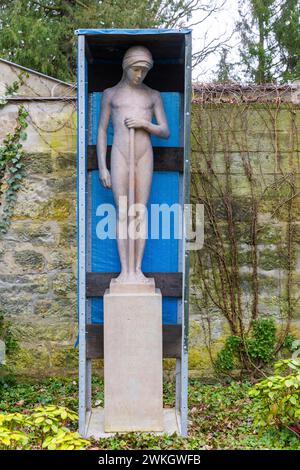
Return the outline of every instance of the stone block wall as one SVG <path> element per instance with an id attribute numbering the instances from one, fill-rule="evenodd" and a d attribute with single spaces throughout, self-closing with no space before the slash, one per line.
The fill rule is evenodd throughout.
<path id="1" fill-rule="evenodd" d="M 44 376 L 77 373 L 77 352 L 74 348 L 77 334 L 76 293 L 76 121 L 75 100 L 32 101 L 24 103 L 29 112 L 27 138 L 23 145 L 26 151 L 26 176 L 22 184 L 10 229 L 0 240 L 0 309 L 18 341 L 20 348 L 8 361 L 15 372 L 24 375 Z M 264 194 L 259 203 L 258 222 L 261 226 L 258 239 L 259 311 L 277 318 L 279 323 L 282 312 L 274 299 L 285 289 L 287 276 L 287 229 L 289 214 L 286 203 L 274 213 L 275 208 L 290 191 L 289 174 L 293 174 L 293 183 L 297 194 L 300 190 L 299 150 L 299 104 L 276 103 L 266 109 L 263 104 L 251 103 L 246 106 L 224 103 L 217 106 L 195 99 L 193 106 L 192 169 L 192 202 L 201 202 L 204 186 L 197 181 L 197 192 L 193 184 L 210 161 L 223 189 L 230 176 L 237 233 L 243 305 L 246 311 L 251 301 L 251 276 L 252 262 L 249 235 L 251 204 L 251 187 L 245 172 L 245 162 L 249 162 L 255 183 L 256 194 Z M 191 272 L 190 375 L 212 376 L 213 372 L 207 347 L 207 317 L 210 322 L 210 332 L 214 355 L 221 347 L 229 330 L 228 324 L 215 306 L 208 303 L 203 310 L 203 295 L 199 281 L 196 253 L 192 253 Z M 295 258 L 290 285 L 293 299 L 299 297 L 300 269 L 300 203 L 297 195 L 293 199 L 293 237 L 292 242 Z M 228 243 L 228 221 L 224 205 L 216 187 L 211 186 L 209 196 L 216 210 L 218 222 L 224 243 Z M 0 141 L 14 128 L 18 103 L 11 102 L 0 111 Z M 299 336 L 300 307 L 296 302 L 291 330 Z M 206 223 L 205 240 L 213 240 L 214 236 Z M 287 177 L 282 185 L 272 185 L 282 177 Z M 205 245 L 200 254 L 204 260 L 207 253 Z M 166 361 L 166 366 L 173 369 L 173 361 Z"/>
<path id="2" fill-rule="evenodd" d="M 299 245 L 300 223 L 300 169 L 299 162 L 300 152 L 299 137 L 300 123 L 299 104 L 273 96 L 268 100 L 255 97 L 248 101 L 241 98 L 241 92 L 228 94 L 224 103 L 220 93 L 207 98 L 207 89 L 205 95 L 195 94 L 192 123 L 192 201 L 205 204 L 205 238 L 204 247 L 199 253 L 191 252 L 191 306 L 190 367 L 196 374 L 211 375 L 211 356 L 215 359 L 228 334 L 232 333 L 229 323 L 216 303 L 223 304 L 219 258 L 220 253 L 227 264 L 230 281 L 236 275 L 241 301 L 241 310 L 247 325 L 252 315 L 254 290 L 257 296 L 256 309 L 258 318 L 274 318 L 280 335 L 290 321 L 289 332 L 300 339 L 300 249 Z M 256 257 L 256 275 L 253 274 L 254 256 Z M 255 224 L 256 239 L 253 241 L 253 224 Z M 237 257 L 236 274 L 234 263 L 235 253 Z M 206 278 L 206 288 L 200 278 Z M 219 240 L 213 225 L 220 234 Z M 291 318 L 287 319 L 291 310 Z"/>
<path id="3" fill-rule="evenodd" d="M 74 348 L 77 332 L 76 308 L 76 119 L 75 100 L 69 101 L 31 101 L 25 105 L 29 113 L 27 135 L 27 139 L 23 144 L 26 154 L 26 176 L 22 183 L 10 228 L 0 241 L 0 310 L 4 315 L 4 319 L 10 323 L 12 332 L 21 347 L 8 359 L 8 363 L 17 374 L 43 376 L 55 374 L 76 373 L 77 352 Z M 14 128 L 18 104 L 10 103 L 0 111 L 0 121 L 1 137 L 5 136 L 6 132 Z"/>

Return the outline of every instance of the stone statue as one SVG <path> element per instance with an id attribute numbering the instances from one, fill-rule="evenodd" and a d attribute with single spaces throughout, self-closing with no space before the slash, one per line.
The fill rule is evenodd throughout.
<path id="1" fill-rule="evenodd" d="M 115 86 L 104 90 L 103 94 L 97 142 L 97 154 L 100 180 L 104 187 L 112 189 L 117 211 L 117 240 L 121 266 L 121 272 L 114 282 L 121 284 L 148 284 L 151 280 L 142 273 L 141 268 L 145 245 L 145 236 L 133 240 L 131 236 L 121 237 L 120 228 L 125 222 L 127 235 L 129 225 L 133 219 L 137 227 L 145 224 L 145 211 L 150 192 L 153 172 L 153 151 L 150 138 L 150 134 L 165 138 L 169 138 L 169 131 L 161 97 L 159 92 L 148 87 L 142 82 L 153 65 L 152 53 L 144 46 L 132 46 L 126 52 L 122 62 L 123 74 L 121 81 Z M 111 154 L 111 175 L 106 167 L 107 130 L 111 114 L 114 131 L 114 137 Z M 122 197 L 128 197 L 129 219 L 126 211 L 120 203 Z M 130 208 L 134 204 L 138 205 L 138 216 L 130 215 Z M 157 124 L 151 122 L 154 114 Z"/>

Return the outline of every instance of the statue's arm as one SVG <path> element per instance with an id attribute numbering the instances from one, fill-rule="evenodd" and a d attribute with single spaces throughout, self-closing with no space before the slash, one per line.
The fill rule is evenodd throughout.
<path id="1" fill-rule="evenodd" d="M 109 172 L 107 168 L 106 162 L 107 142 L 107 130 L 109 122 L 111 110 L 111 94 L 109 89 L 104 91 L 102 95 L 101 106 L 101 113 L 99 123 L 97 139 L 97 155 L 99 172 L 99 176 L 102 183 L 104 187 L 111 188 L 111 180 Z"/>
<path id="2" fill-rule="evenodd" d="M 153 124 L 152 122 L 145 121 L 144 128 L 146 131 L 159 137 L 166 138 L 170 137 L 170 133 L 167 120 L 165 113 L 161 96 L 159 92 L 155 92 L 154 111 L 155 119 L 156 117 L 157 124 Z"/>

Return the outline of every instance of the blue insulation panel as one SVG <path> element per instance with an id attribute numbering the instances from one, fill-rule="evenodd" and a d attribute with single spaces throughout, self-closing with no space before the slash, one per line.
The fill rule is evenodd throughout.
<path id="1" fill-rule="evenodd" d="M 116 239 L 112 238 L 100 239 L 96 232 L 109 213 L 97 210 L 100 204 L 114 205 L 112 190 L 103 187 L 100 183 L 98 170 L 93 170 L 90 190 L 92 195 L 91 222 L 92 243 L 91 248 L 91 272 L 120 272 L 120 265 Z M 176 237 L 175 222 L 173 214 L 170 219 L 170 239 L 163 239 L 161 228 L 157 239 L 148 238 L 143 259 L 142 270 L 146 272 L 178 272 L 178 247 L 179 241 Z M 150 204 L 167 204 L 171 206 L 180 200 L 179 172 L 154 172 L 151 191 L 148 204 L 148 233 L 151 233 L 152 224 Z M 180 93 L 161 93 L 170 130 L 170 135 L 169 139 L 152 138 L 152 146 L 180 146 Z M 92 122 L 88 124 L 92 127 L 91 144 L 96 144 L 99 119 L 101 108 L 101 93 L 93 93 L 91 102 L 92 108 Z M 163 324 L 169 324 L 177 323 L 178 300 L 175 298 L 163 297 Z M 92 323 L 103 323 L 103 298 L 93 298 L 91 302 L 92 306 Z M 112 145 L 113 137 L 113 128 L 111 122 L 108 131 L 108 145 Z M 107 206 L 108 211 L 112 206 Z"/>
<path id="2" fill-rule="evenodd" d="M 169 146 L 176 147 L 180 146 L 180 131 L 179 127 L 180 113 L 180 94 L 175 92 L 162 92 L 161 95 L 168 122 L 170 133 L 170 137 L 166 139 L 159 138 L 155 136 L 151 136 L 152 146 L 169 147 Z M 93 93 L 92 106 L 93 110 L 92 115 L 92 145 L 96 144 L 99 119 L 101 111 L 101 101 L 102 93 Z M 108 145 L 112 145 L 113 137 L 113 131 L 112 122 L 110 121 L 107 133 L 107 141 Z"/>

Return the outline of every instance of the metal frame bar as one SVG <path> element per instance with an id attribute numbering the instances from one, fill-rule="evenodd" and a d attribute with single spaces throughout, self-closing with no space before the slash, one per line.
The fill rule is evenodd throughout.
<path id="1" fill-rule="evenodd" d="M 183 257 L 183 293 L 182 297 L 183 301 L 182 324 L 182 343 L 181 366 L 181 387 L 180 404 L 181 432 L 181 436 L 187 436 L 188 432 L 188 339 L 189 317 L 189 253 L 186 248 L 186 239 L 187 229 L 189 225 L 189 211 L 184 211 L 184 224 Z M 183 187 L 184 203 L 187 204 L 190 202 L 190 126 L 191 104 L 191 33 L 185 35 L 185 79 L 184 102 L 184 176 Z"/>
<path id="2" fill-rule="evenodd" d="M 176 360 L 176 373 L 175 396 L 176 400 L 175 402 L 176 416 L 178 424 L 180 425 L 180 418 L 181 396 L 181 357 Z M 183 124 L 184 120 L 184 97 L 182 93 L 180 101 L 180 144 L 183 148 L 184 142 L 184 128 Z M 184 258 L 183 254 L 184 244 L 183 237 L 178 244 L 178 271 L 183 273 L 183 264 Z M 183 209 L 184 206 L 183 183 L 184 176 L 183 172 L 179 174 L 179 203 Z M 182 325 L 183 309 L 183 299 L 181 298 L 178 303 L 177 323 Z"/>
<path id="3" fill-rule="evenodd" d="M 179 420 L 180 413 L 181 399 L 181 357 L 176 360 L 176 370 L 175 375 L 176 373 L 175 386 L 175 399 L 176 397 L 175 406 L 177 419 Z M 178 245 L 178 271 L 182 273 L 183 267 L 183 239 L 180 239 Z M 184 202 L 183 199 L 183 176 L 181 173 L 179 176 L 179 203 L 182 207 Z M 182 320 L 183 304 L 182 298 L 178 300 L 177 319 L 177 324 L 182 324 Z"/>
<path id="4" fill-rule="evenodd" d="M 88 271 L 92 271 L 92 235 L 91 230 L 92 208 L 91 180 L 91 174 L 89 171 L 87 174 L 87 262 L 86 266 Z M 86 397 L 86 407 L 87 411 L 92 411 L 92 360 L 87 358 Z M 92 100 L 87 91 L 87 85 L 86 89 L 87 115 L 87 136 L 88 144 L 90 144 L 92 140 L 91 137 L 91 127 L 90 125 L 92 117 Z M 87 323 L 91 323 L 92 320 L 91 315 L 91 299 L 87 297 L 86 302 L 86 315 Z"/>
<path id="5" fill-rule="evenodd" d="M 84 436 L 86 432 L 86 416 L 87 394 L 87 371 L 86 348 L 86 282 L 85 278 L 86 274 L 86 176 L 87 172 L 86 167 L 86 95 L 86 77 L 85 54 L 85 37 L 79 34 L 78 39 L 78 108 L 77 112 L 78 134 L 77 177 L 77 218 L 78 240 L 78 308 L 79 330 L 79 432 Z"/>
<path id="6" fill-rule="evenodd" d="M 91 208 L 91 174 L 88 174 L 87 177 L 87 268 L 90 272 L 91 268 Z M 87 411 L 91 411 L 92 405 L 91 407 L 92 399 L 92 363 L 91 359 L 87 359 L 87 374 L 86 381 L 87 379 L 86 388 L 86 407 Z M 86 302 L 86 317 L 87 323 L 91 323 L 91 299 L 87 297 Z"/>
<path id="7" fill-rule="evenodd" d="M 91 382 L 92 376 L 91 361 L 86 358 L 86 328 L 87 320 L 91 320 L 89 303 L 86 299 L 86 271 L 90 264 L 91 246 L 87 239 L 89 234 L 89 226 L 91 205 L 90 194 L 90 186 L 87 180 L 87 145 L 88 141 L 87 124 L 88 111 L 87 106 L 88 95 L 86 87 L 87 81 L 85 37 L 86 31 L 81 29 L 78 33 L 78 108 L 77 112 L 78 134 L 78 142 L 77 151 L 78 155 L 77 172 L 77 216 L 78 238 L 78 308 L 79 330 L 79 433 L 86 436 L 86 425 L 88 417 L 87 411 L 91 410 Z M 176 360 L 176 411 L 180 418 L 180 432 L 182 436 L 187 436 L 188 430 L 188 337 L 189 315 L 189 254 L 186 248 L 186 242 L 185 238 L 189 222 L 188 217 L 190 213 L 186 212 L 184 219 L 184 238 L 179 249 L 179 266 L 183 272 L 182 300 L 179 304 L 177 321 L 182 324 L 182 336 L 181 359 Z M 184 155 L 184 171 L 182 179 L 179 184 L 182 188 L 181 203 L 189 203 L 190 199 L 190 124 L 191 102 L 191 32 L 187 30 L 180 31 L 185 37 L 185 77 L 183 125 Z"/>

